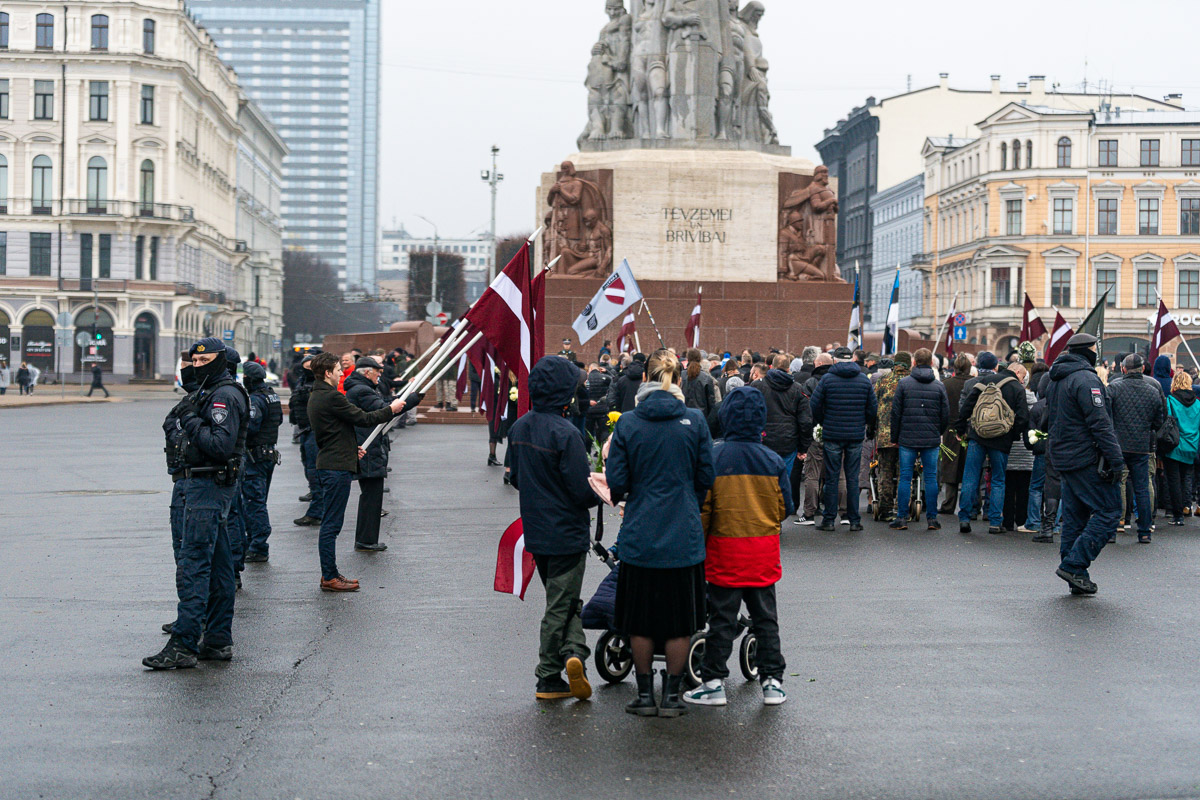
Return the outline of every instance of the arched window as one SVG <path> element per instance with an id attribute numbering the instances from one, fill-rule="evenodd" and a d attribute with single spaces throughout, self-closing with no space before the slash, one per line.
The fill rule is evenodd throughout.
<path id="1" fill-rule="evenodd" d="M 8 164 L 6 158 L 0 154 L 0 213 L 7 213 L 8 209 Z"/>
<path id="2" fill-rule="evenodd" d="M 1000 144 L 1000 170 L 1003 171 L 1007 170 L 1007 147 L 1006 143 L 1002 142 Z"/>
<path id="3" fill-rule="evenodd" d="M 140 199 L 140 216 L 154 216 L 154 195 L 155 167 L 151 160 L 147 159 L 142 162 L 140 169 L 139 193 Z"/>
<path id="4" fill-rule="evenodd" d="M 154 54 L 155 50 L 155 42 L 156 24 L 154 20 L 150 19 L 145 19 L 143 23 L 143 50 L 145 54 Z"/>
<path id="5" fill-rule="evenodd" d="M 53 49 L 54 45 L 54 18 L 52 14 L 43 13 L 36 16 L 36 45 L 37 49 Z"/>
<path id="6" fill-rule="evenodd" d="M 1025 147 L 1026 157 L 1025 159 L 1026 169 L 1033 169 L 1032 158 L 1032 140 L 1026 140 Z"/>
<path id="7" fill-rule="evenodd" d="M 1012 143 L 1012 170 L 1020 170 L 1020 161 L 1021 145 L 1020 140 L 1014 140 Z"/>
<path id="8" fill-rule="evenodd" d="M 1072 144 L 1071 139 L 1064 136 L 1059 139 L 1057 143 L 1057 166 L 1060 168 L 1071 168 L 1071 155 Z"/>
<path id="9" fill-rule="evenodd" d="M 107 213 L 107 165 L 104 158 L 97 156 L 89 160 L 87 170 L 87 199 L 88 213 L 99 214 Z"/>
<path id="10" fill-rule="evenodd" d="M 109 20 L 108 16 L 101 14 L 91 16 L 91 49 L 96 50 L 107 50 L 109 39 Z"/>
<path id="11" fill-rule="evenodd" d="M 50 214 L 53 197 L 52 188 L 52 163 L 50 157 L 43 155 L 39 155 L 33 159 L 32 210 L 34 214 Z"/>

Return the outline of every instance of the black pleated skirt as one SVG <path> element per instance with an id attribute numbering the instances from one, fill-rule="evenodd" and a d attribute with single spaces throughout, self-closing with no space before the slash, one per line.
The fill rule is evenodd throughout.
<path id="1" fill-rule="evenodd" d="M 705 570 L 702 562 L 690 567 L 664 569 L 646 568 L 624 563 L 620 565 L 617 586 L 614 619 L 614 628 L 628 635 L 652 638 L 658 641 L 689 636 L 705 627 L 707 619 Z"/>

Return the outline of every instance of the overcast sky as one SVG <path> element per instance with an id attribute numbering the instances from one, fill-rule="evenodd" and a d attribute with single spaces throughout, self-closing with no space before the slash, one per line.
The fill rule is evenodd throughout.
<path id="1" fill-rule="evenodd" d="M 586 91 L 582 85 L 591 47 L 605 21 L 604 0 L 384 0 L 382 41 L 381 224 L 390 228 L 394 219 L 415 235 L 431 235 L 432 229 L 417 214 L 433 219 L 444 238 L 488 231 L 491 195 L 478 173 L 489 166 L 492 143 L 501 147 L 498 234 L 533 230 L 538 176 L 572 153 L 586 119 Z M 1142 0 L 1135 4 L 1105 0 L 1011 0 L 983 5 L 926 0 L 847 2 L 764 0 L 767 12 L 759 27 L 770 69 L 772 109 L 782 142 L 797 156 L 818 161 L 814 146 L 825 130 L 870 96 L 881 99 L 905 91 L 910 75 L 913 89 L 937 83 L 938 72 L 949 72 L 952 87 L 985 89 L 993 72 L 1001 75 L 1005 89 L 1038 73 L 1065 90 L 1079 90 L 1085 76 L 1092 87 L 1098 81 L 1158 98 L 1178 90 L 1189 108 L 1200 108 L 1200 80 L 1195 53 L 1196 13 L 1187 0 Z"/>

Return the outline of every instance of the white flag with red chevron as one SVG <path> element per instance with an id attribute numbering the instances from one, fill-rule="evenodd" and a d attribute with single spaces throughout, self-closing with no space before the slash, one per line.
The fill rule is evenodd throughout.
<path id="1" fill-rule="evenodd" d="M 623 260 L 617 269 L 606 279 L 597 293 L 585 307 L 572 326 L 578 336 L 580 345 L 584 344 L 600 331 L 619 318 L 624 311 L 642 300 L 642 295 L 627 259 Z"/>

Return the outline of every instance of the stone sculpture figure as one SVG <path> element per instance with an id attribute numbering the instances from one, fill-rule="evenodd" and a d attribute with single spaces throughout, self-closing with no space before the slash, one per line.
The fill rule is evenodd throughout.
<path id="1" fill-rule="evenodd" d="M 561 255 L 560 269 L 564 274 L 577 275 L 606 274 L 612 267 L 612 232 L 607 220 L 608 213 L 607 204 L 599 186 L 577 175 L 573 162 L 562 162 L 556 183 L 549 191 L 547 199 L 550 209 L 545 264 Z"/>
<path id="2" fill-rule="evenodd" d="M 626 12 L 623 0 L 607 0 L 605 8 L 610 20 L 602 29 L 598 41 L 593 47 L 585 84 L 588 89 L 589 123 L 585 138 L 595 140 L 628 138 L 632 132 L 628 123 L 630 108 L 630 64 L 632 41 L 632 17 Z"/>
<path id="3" fill-rule="evenodd" d="M 764 143 L 778 144 L 778 136 L 769 107 L 770 98 L 767 81 L 768 62 L 763 56 L 763 47 L 756 28 L 766 9 L 759 0 L 750 0 L 738 15 L 746 30 L 745 46 L 745 77 L 741 97 L 742 104 L 741 117 L 742 138 Z"/>
<path id="4" fill-rule="evenodd" d="M 741 138 L 739 117 L 740 99 L 746 71 L 745 58 L 745 43 L 748 33 L 744 25 L 738 17 L 738 0 L 728 0 L 727 35 L 724 40 L 718 83 L 717 128 L 717 138 L 723 140 L 736 140 Z"/>
<path id="5" fill-rule="evenodd" d="M 665 0 L 641 0 L 642 7 L 633 24 L 633 48 L 631 66 L 635 137 L 643 139 L 669 139 L 669 108 L 665 29 L 663 25 L 663 11 Z"/>
<path id="6" fill-rule="evenodd" d="M 786 213 L 786 223 L 779 233 L 779 248 L 780 252 L 778 274 L 778 278 L 799 281 L 807 280 L 818 281 L 825 281 L 825 273 L 818 263 L 821 255 L 819 249 L 809 244 L 805 239 L 803 228 L 803 214 L 794 210 Z"/>
<path id="7" fill-rule="evenodd" d="M 564 248 L 562 262 L 564 274 L 574 276 L 607 276 L 612 269 L 612 230 L 601 221 L 599 211 L 589 208 L 584 213 L 585 237 L 581 251 L 571 247 Z"/>
<path id="8" fill-rule="evenodd" d="M 716 0 L 670 0 L 663 16 L 663 24 L 668 32 L 668 61 L 670 84 L 671 137 L 677 139 L 713 138 L 715 123 L 715 102 L 721 41 L 720 20 Z"/>
<path id="9" fill-rule="evenodd" d="M 806 187 L 792 192 L 784 202 L 781 212 L 783 219 L 779 238 L 780 246 L 779 276 L 796 280 L 811 279 L 845 283 L 836 268 L 836 219 L 838 204 L 836 196 L 829 186 L 829 174 L 827 166 L 821 165 L 815 169 L 812 182 Z"/>

